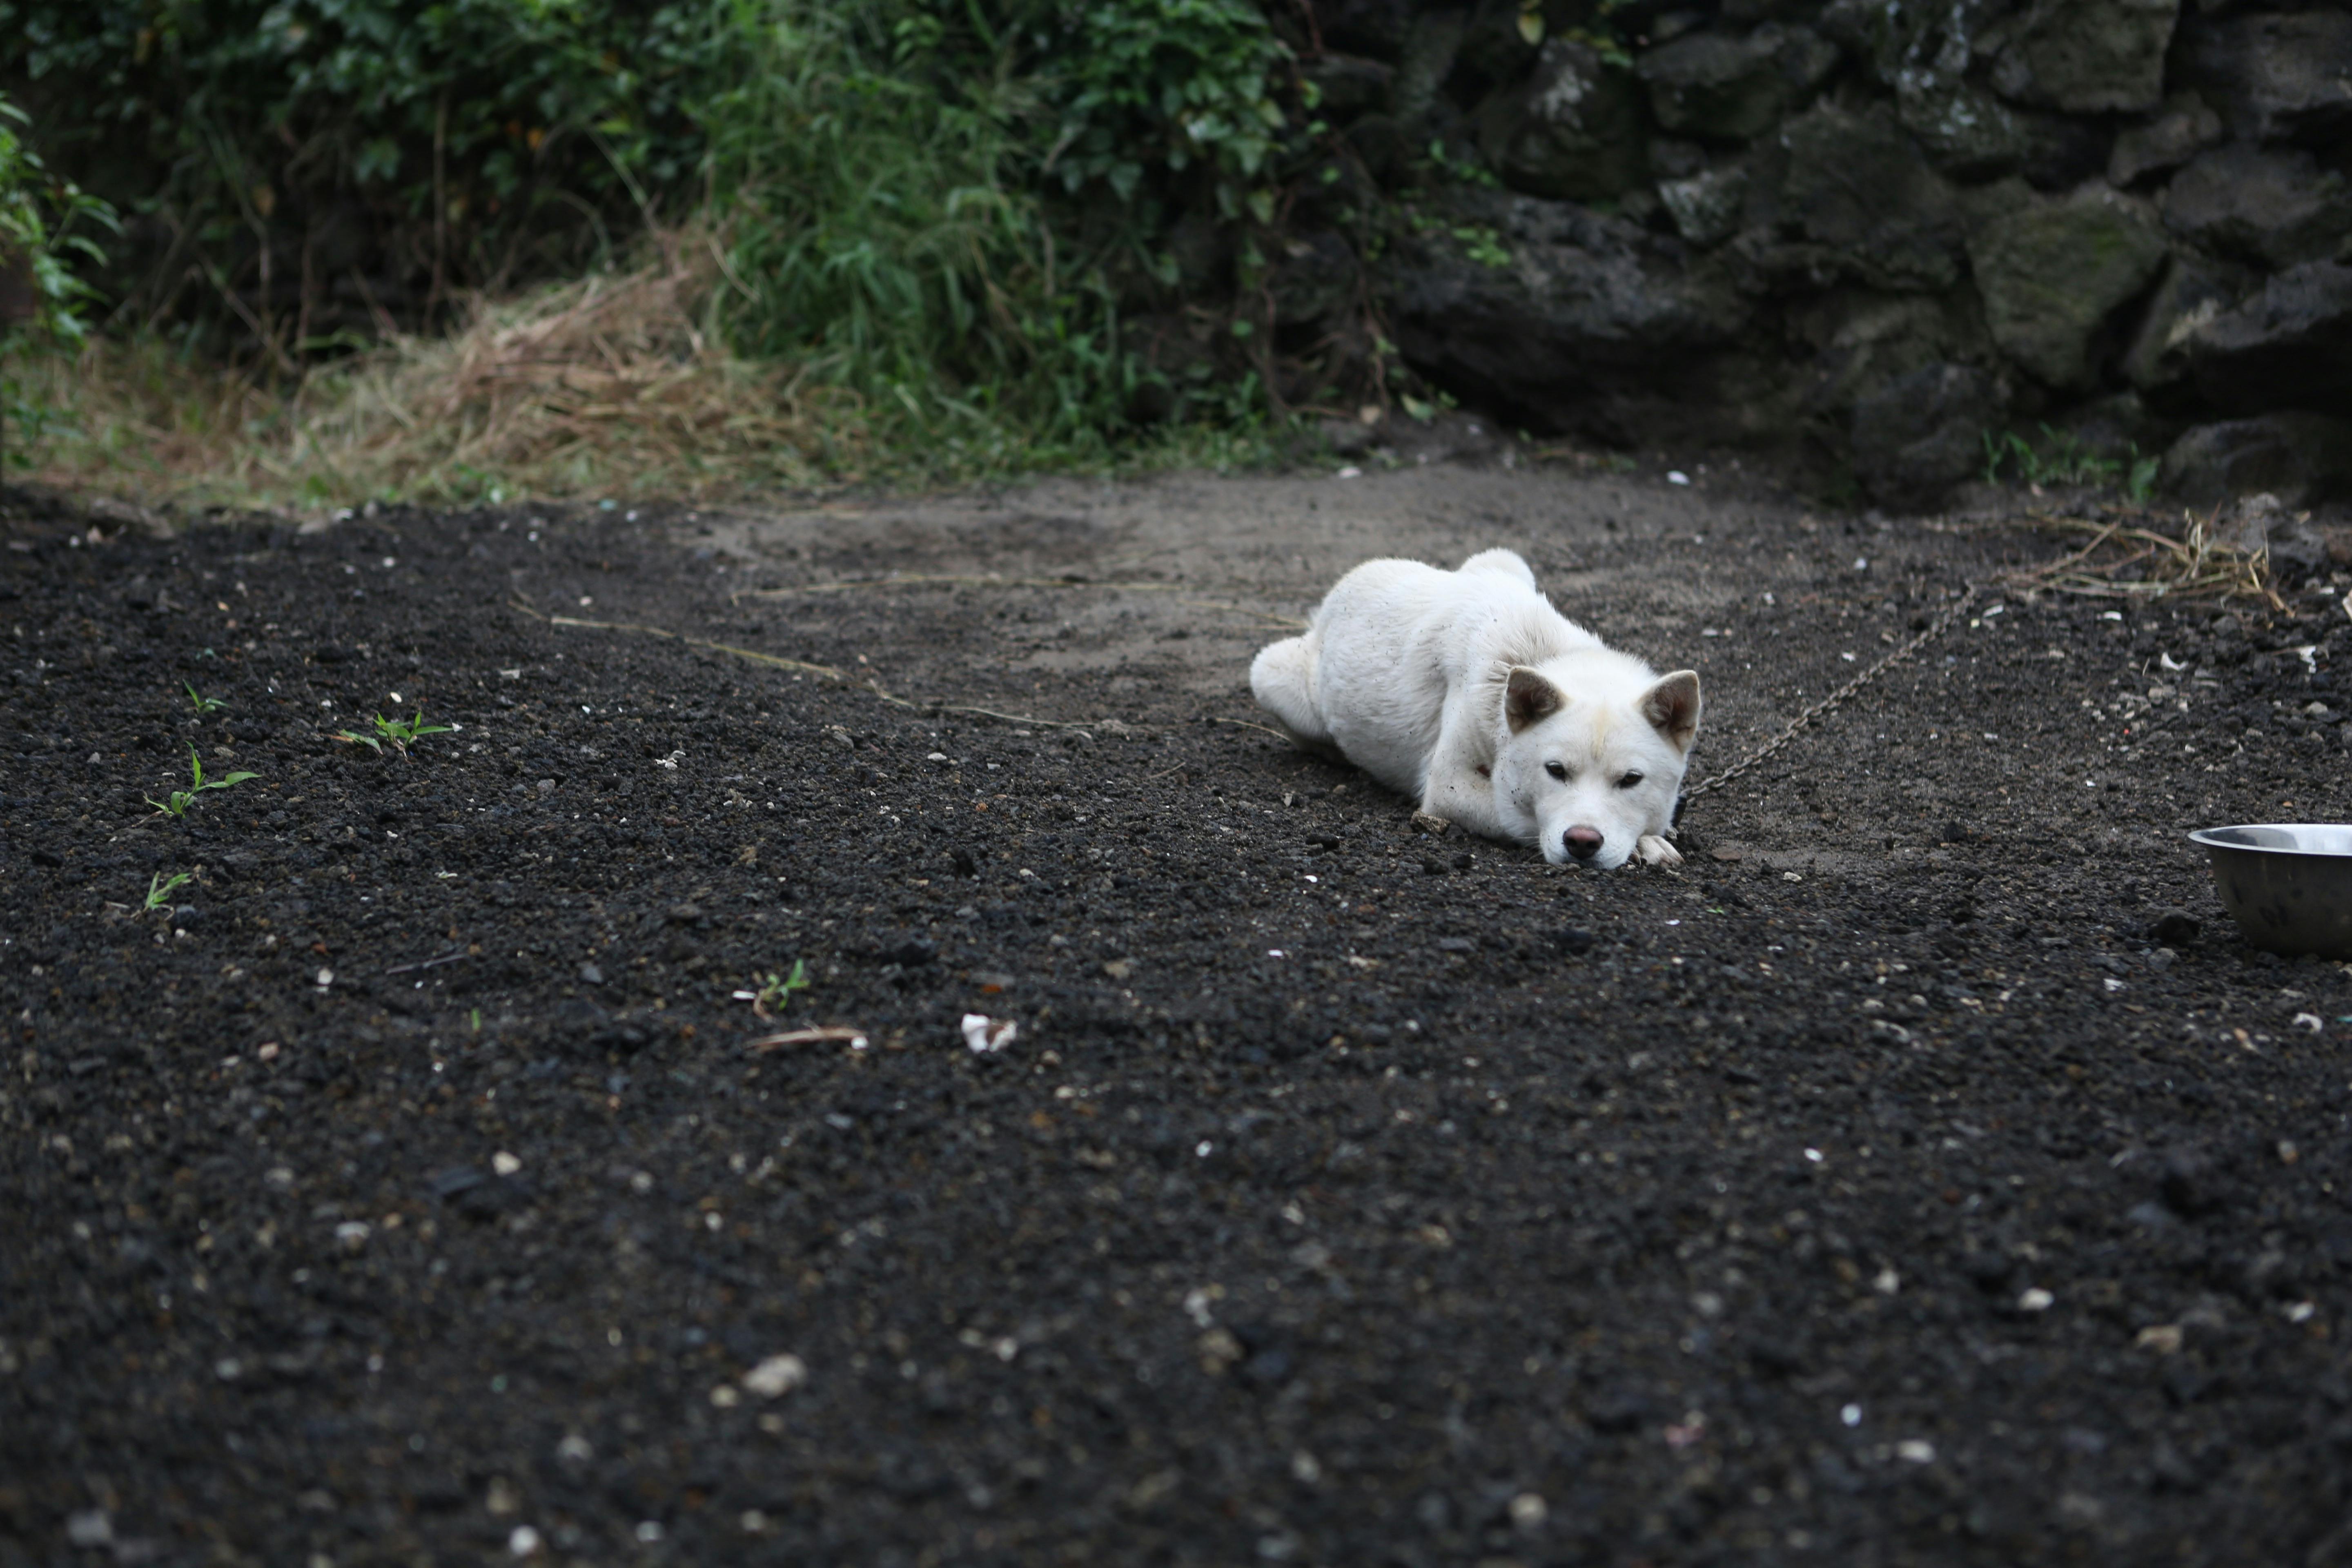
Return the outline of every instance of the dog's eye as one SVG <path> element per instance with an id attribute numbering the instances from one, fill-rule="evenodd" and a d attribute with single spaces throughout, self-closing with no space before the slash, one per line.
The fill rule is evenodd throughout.
<path id="1" fill-rule="evenodd" d="M 1617 786 L 1622 789 L 1630 789 L 1638 785 L 1643 782 L 1644 775 L 1639 772 L 1629 772 L 1617 780 Z"/>
<path id="2" fill-rule="evenodd" d="M 1556 780 L 1565 781 L 1569 774 L 1563 763 L 1554 761 L 1546 763 L 1546 772 Z"/>

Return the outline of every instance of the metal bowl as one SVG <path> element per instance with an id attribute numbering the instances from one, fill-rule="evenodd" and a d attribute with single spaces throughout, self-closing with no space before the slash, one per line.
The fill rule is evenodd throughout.
<path id="1" fill-rule="evenodd" d="M 2219 895 L 2252 945 L 2284 954 L 2310 953 L 2332 959 L 2352 959 L 2352 824 L 2273 824 L 2226 826 L 2194 832 L 2188 837 L 2208 849 Z"/>

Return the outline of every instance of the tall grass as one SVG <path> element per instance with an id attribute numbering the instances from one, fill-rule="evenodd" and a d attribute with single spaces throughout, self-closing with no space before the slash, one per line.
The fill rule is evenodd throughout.
<path id="1" fill-rule="evenodd" d="M 1024 68 L 1017 46 L 990 33 L 968 39 L 952 81 L 918 69 L 920 14 L 807 0 L 735 0 L 735 23 L 751 51 L 740 86 L 716 99 L 706 120 L 716 195 L 731 227 L 736 292 L 724 313 L 734 341 L 746 353 L 804 361 L 810 375 L 864 392 L 892 438 L 938 448 L 950 467 L 994 466 L 991 457 L 1018 447 L 1046 462 L 1100 458 L 1123 428 L 1140 371 L 1121 347 L 1117 303 L 1099 255 L 1070 255 L 1032 178 L 1054 128 L 1043 76 Z"/>

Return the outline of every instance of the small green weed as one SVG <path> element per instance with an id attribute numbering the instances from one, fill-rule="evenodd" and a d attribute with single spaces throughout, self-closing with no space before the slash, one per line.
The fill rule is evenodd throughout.
<path id="1" fill-rule="evenodd" d="M 346 742 L 363 745 L 381 755 L 386 745 L 405 757 L 411 744 L 425 735 L 451 731 L 452 726 L 424 724 L 420 704 L 413 719 L 404 720 L 395 717 L 388 721 L 379 714 L 373 717 L 374 734 L 361 734 L 349 730 L 336 732 L 332 738 Z"/>
<path id="2" fill-rule="evenodd" d="M 163 802 L 146 796 L 146 803 L 155 807 L 159 813 L 177 818 L 184 816 L 189 806 L 205 791 L 228 788 L 259 775 L 250 771 L 236 771 L 211 780 L 205 779 L 200 755 L 192 744 L 189 749 L 191 771 L 191 786 L 184 790 L 173 790 Z"/>
<path id="3" fill-rule="evenodd" d="M 1454 239 L 1468 258 L 1490 268 L 1509 268 L 1514 258 L 1496 229 L 1488 225 L 1452 222 L 1415 211 L 1407 214 L 1407 222 L 1414 233 L 1421 236 L 1442 235 Z"/>
<path id="4" fill-rule="evenodd" d="M 2145 502 L 2152 495 L 2159 467 L 2158 459 L 2141 455 L 2136 444 L 2128 445 L 2126 458 L 2103 457 L 2074 433 L 2058 431 L 2045 422 L 2040 425 L 2042 443 L 2032 443 L 2013 430 L 2000 433 L 1985 432 L 1982 437 L 1985 463 L 1981 477 L 1987 484 L 2001 484 L 2004 474 L 2027 486 L 2076 487 L 2087 486 L 2120 488 L 2135 504 Z"/>
<path id="5" fill-rule="evenodd" d="M 795 959 L 789 973 L 782 974 L 771 973 L 756 993 L 751 994 L 755 1014 L 763 1018 L 769 1016 L 768 1010 L 771 1005 L 780 1009 L 786 1005 L 793 993 L 813 988 L 813 982 L 807 975 L 803 960 Z"/>
<path id="6" fill-rule="evenodd" d="M 191 682 L 184 682 L 184 689 L 186 692 L 195 712 L 202 714 L 217 711 L 228 706 L 224 700 L 201 695 Z"/>
<path id="7" fill-rule="evenodd" d="M 169 907 L 171 895 L 180 887 L 191 881 L 190 874 L 183 872 L 173 874 L 168 881 L 163 880 L 160 872 L 151 876 L 151 885 L 141 909 L 140 913 L 151 913 Z"/>

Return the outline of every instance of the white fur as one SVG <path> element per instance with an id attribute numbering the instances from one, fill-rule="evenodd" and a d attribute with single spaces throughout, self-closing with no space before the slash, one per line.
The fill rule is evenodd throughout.
<path id="1" fill-rule="evenodd" d="M 1475 554 L 1454 573 L 1404 560 L 1370 561 L 1346 574 L 1319 605 L 1306 634 L 1263 648 L 1251 668 L 1254 695 L 1303 746 L 1332 749 L 1389 787 L 1417 801 L 1422 812 L 1488 837 L 1538 846 L 1549 861 L 1620 868 L 1632 858 L 1671 864 L 1680 859 L 1665 840 L 1701 711 L 1696 674 L 1685 670 L 1663 677 L 1559 615 L 1539 593 L 1526 562 L 1507 550 Z"/>

